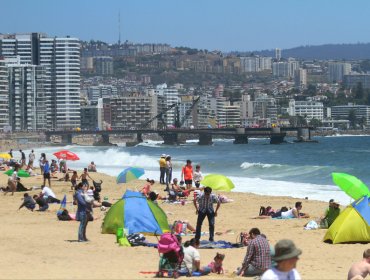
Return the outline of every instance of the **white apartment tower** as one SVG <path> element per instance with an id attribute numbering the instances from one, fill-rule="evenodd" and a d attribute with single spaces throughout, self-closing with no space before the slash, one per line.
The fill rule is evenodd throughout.
<path id="1" fill-rule="evenodd" d="M 8 75 L 7 68 L 6 68 L 4 60 L 3 61 L 0 57 L 0 130 L 1 132 L 4 128 L 4 127 L 9 125 L 9 98 L 8 79 Z"/>
<path id="2" fill-rule="evenodd" d="M 16 34 L 4 35 L 0 34 L 0 56 L 9 57 L 19 56 L 21 65 L 36 65 L 43 66 L 45 71 L 43 87 L 45 94 L 46 117 L 47 125 L 43 128 L 55 128 L 59 129 L 72 128 L 80 126 L 80 43 L 78 39 L 69 37 L 61 38 L 57 37 L 49 38 L 46 34 L 38 33 L 30 34 Z M 10 108 L 11 111 L 16 108 Z"/>

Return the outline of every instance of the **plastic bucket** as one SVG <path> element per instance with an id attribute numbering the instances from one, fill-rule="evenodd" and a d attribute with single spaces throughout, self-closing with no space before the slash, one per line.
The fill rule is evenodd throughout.
<path id="1" fill-rule="evenodd" d="M 119 239 L 123 237 L 123 228 L 118 228 L 116 234 L 117 242 L 119 242 Z"/>

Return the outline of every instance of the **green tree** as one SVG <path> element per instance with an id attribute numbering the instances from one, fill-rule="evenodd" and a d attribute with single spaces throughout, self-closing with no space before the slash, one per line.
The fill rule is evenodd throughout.
<path id="1" fill-rule="evenodd" d="M 317 127 L 322 126 L 322 122 L 319 120 L 315 118 L 312 118 L 309 123 L 310 126 Z"/>
<path id="2" fill-rule="evenodd" d="M 361 82 L 358 82 L 355 89 L 354 88 L 355 98 L 358 100 L 362 100 L 364 97 L 364 90 Z"/>
<path id="3" fill-rule="evenodd" d="M 352 128 L 356 128 L 357 117 L 356 116 L 356 111 L 352 109 L 352 111 L 351 109 L 348 115 L 348 120 L 350 121 L 350 125 Z"/>

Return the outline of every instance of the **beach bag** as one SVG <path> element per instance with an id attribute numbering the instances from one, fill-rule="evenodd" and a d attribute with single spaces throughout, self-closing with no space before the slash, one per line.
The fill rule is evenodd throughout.
<path id="1" fill-rule="evenodd" d="M 143 234 L 139 233 L 135 233 L 127 236 L 127 239 L 131 245 L 132 246 L 146 246 L 145 238 Z"/>

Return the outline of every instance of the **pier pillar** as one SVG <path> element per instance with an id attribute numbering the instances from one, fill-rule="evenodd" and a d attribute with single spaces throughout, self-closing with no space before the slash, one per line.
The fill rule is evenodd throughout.
<path id="1" fill-rule="evenodd" d="M 297 133 L 297 141 L 300 142 L 310 141 L 311 139 L 310 134 L 310 130 L 307 128 L 298 128 Z"/>
<path id="2" fill-rule="evenodd" d="M 248 144 L 248 136 L 246 135 L 235 135 L 234 138 L 235 138 L 233 143 L 236 144 Z"/>
<path id="3" fill-rule="evenodd" d="M 164 144 L 169 145 L 178 145 L 178 134 L 176 133 L 165 133 L 161 135 L 164 141 Z"/>
<path id="4" fill-rule="evenodd" d="M 198 144 L 201 145 L 211 145 L 213 144 L 212 139 L 212 135 L 210 134 L 199 134 L 199 140 Z"/>
<path id="5" fill-rule="evenodd" d="M 286 135 L 286 133 L 272 133 L 270 137 L 270 144 L 280 144 L 284 142 L 285 142 L 284 138 Z"/>
<path id="6" fill-rule="evenodd" d="M 66 144 L 72 144 L 72 134 L 65 134 L 61 136 L 61 143 Z"/>
<path id="7" fill-rule="evenodd" d="M 101 135 L 102 143 L 108 145 L 110 144 L 109 139 L 109 134 L 103 134 Z"/>
<path id="8" fill-rule="evenodd" d="M 138 143 L 142 143 L 143 142 L 142 133 L 137 133 L 137 141 Z"/>

